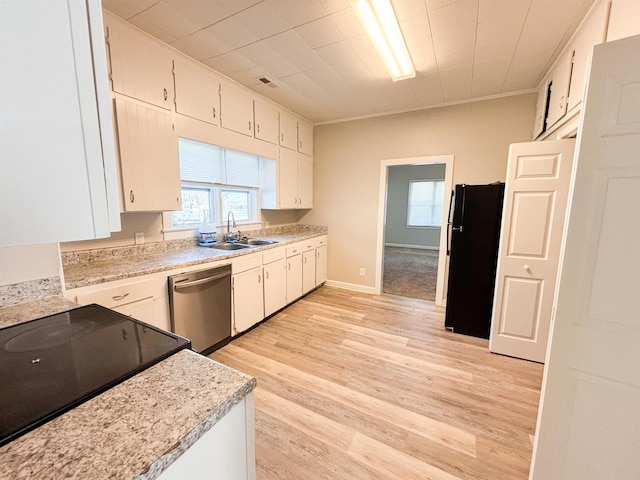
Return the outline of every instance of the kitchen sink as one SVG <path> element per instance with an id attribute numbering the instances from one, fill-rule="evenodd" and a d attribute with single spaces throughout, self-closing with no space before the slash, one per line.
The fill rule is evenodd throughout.
<path id="1" fill-rule="evenodd" d="M 223 250 L 238 250 L 242 249 L 249 248 L 249 245 L 247 245 L 236 243 L 223 243 L 221 244 L 217 244 L 212 246 L 211 248 Z"/>
<path id="2" fill-rule="evenodd" d="M 274 244 L 279 242 L 274 240 L 254 239 L 244 239 L 239 242 L 240 243 L 244 245 L 255 246 L 269 245 Z"/>

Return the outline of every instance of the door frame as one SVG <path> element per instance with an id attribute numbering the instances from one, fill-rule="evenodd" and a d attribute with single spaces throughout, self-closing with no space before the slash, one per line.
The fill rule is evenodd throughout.
<path id="1" fill-rule="evenodd" d="M 446 270 L 446 258 L 447 224 L 448 210 L 446 201 L 449 196 L 445 195 L 453 189 L 453 176 L 454 154 L 446 155 L 439 155 L 401 158 L 382 160 L 380 164 L 380 177 L 377 234 L 376 243 L 376 268 L 374 289 L 377 295 L 382 293 L 382 289 L 384 250 L 384 231 L 386 215 L 388 174 L 388 168 L 392 166 L 439 164 L 445 164 L 445 179 L 442 220 L 441 224 L 438 266 L 435 305 L 444 306 L 446 302 L 444 287 Z"/>

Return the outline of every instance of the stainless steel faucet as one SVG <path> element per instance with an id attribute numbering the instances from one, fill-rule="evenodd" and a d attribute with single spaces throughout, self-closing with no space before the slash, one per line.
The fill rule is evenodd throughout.
<path id="1" fill-rule="evenodd" d="M 234 215 L 231 209 L 228 213 L 227 220 L 227 228 L 226 241 L 229 242 L 234 240 L 234 236 L 231 232 L 230 222 L 230 218 L 234 219 L 233 220 L 233 224 L 232 227 L 236 229 L 236 224 Z"/>

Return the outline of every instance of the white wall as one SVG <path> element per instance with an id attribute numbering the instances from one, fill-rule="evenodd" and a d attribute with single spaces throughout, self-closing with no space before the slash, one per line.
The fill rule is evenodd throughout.
<path id="1" fill-rule="evenodd" d="M 302 217 L 301 223 L 326 225 L 329 229 L 328 275 L 330 280 L 371 288 L 375 286 L 376 247 L 380 162 L 384 160 L 435 155 L 454 154 L 454 183 L 489 183 L 505 179 L 509 143 L 530 140 L 535 113 L 536 93 L 408 113 L 314 127 L 314 209 Z M 361 267 L 366 271 L 365 277 L 358 274 Z"/>

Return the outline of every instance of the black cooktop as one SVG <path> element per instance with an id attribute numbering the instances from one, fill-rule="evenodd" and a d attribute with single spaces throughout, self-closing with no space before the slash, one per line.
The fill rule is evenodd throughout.
<path id="1" fill-rule="evenodd" d="M 177 335 L 158 329 L 106 308 L 94 304 L 0 329 L 0 446 L 35 428 L 175 353 L 191 346 L 190 341 Z"/>

